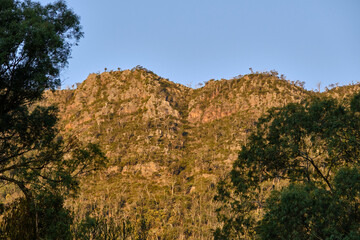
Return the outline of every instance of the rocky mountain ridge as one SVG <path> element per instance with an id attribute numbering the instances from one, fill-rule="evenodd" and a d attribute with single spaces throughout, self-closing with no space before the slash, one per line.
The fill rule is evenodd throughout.
<path id="1" fill-rule="evenodd" d="M 342 99 L 359 90 L 359 86 L 338 87 L 324 93 L 305 90 L 298 84 L 278 76 L 276 72 L 255 73 L 226 80 L 209 80 L 203 88 L 193 89 L 167 80 L 146 69 L 140 67 L 130 70 L 105 72 L 100 74 L 90 74 L 88 78 L 74 90 L 46 91 L 43 104 L 57 104 L 60 110 L 60 127 L 63 132 L 75 135 L 82 141 L 98 143 L 110 160 L 109 166 L 102 172 L 84 178 L 80 198 L 69 204 L 80 218 L 89 213 L 107 218 L 111 216 L 120 219 L 129 218 L 137 221 L 137 216 L 144 215 L 151 226 L 149 230 L 149 239 L 155 239 L 158 235 L 165 239 L 211 239 L 211 229 L 217 225 L 215 210 L 217 205 L 213 200 L 216 182 L 230 170 L 232 164 L 258 117 L 272 107 L 279 107 L 292 102 L 299 102 L 312 97 L 332 96 Z"/>

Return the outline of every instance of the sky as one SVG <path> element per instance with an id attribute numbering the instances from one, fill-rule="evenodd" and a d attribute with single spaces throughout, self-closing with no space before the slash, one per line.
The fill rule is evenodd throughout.
<path id="1" fill-rule="evenodd" d="M 306 90 L 317 89 L 317 85 L 321 82 L 321 89 L 331 84 L 345 85 L 360 82 L 360 0 L 183 0 L 179 1 L 168 0 L 66 0 L 67 4 L 80 18 L 85 36 L 73 50 L 69 65 L 62 73 L 63 88 L 85 80 L 90 73 L 99 73 L 107 70 L 128 69 L 140 65 L 171 81 L 194 87 L 211 79 L 229 79 L 237 75 L 250 73 L 249 67 L 256 71 L 264 71 L 275 70 L 285 75 L 287 79 L 304 81 Z M 54 2 L 49 0 L 37 0 L 43 4 Z"/>

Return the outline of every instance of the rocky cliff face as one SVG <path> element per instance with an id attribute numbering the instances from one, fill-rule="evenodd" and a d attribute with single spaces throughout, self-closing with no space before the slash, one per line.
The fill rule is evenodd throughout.
<path id="1" fill-rule="evenodd" d="M 229 80 L 209 81 L 204 87 L 197 89 L 192 89 L 160 77 L 145 69 L 129 70 L 90 75 L 76 90 L 65 90 L 46 93 L 48 102 L 58 104 L 60 109 L 61 125 L 65 131 L 78 136 L 82 141 L 99 143 L 113 164 L 121 167 L 153 161 L 162 166 L 166 166 L 175 161 L 184 160 L 184 155 L 192 159 L 211 154 L 218 160 L 218 164 L 223 165 L 223 161 L 231 162 L 246 137 L 246 133 L 256 119 L 269 108 L 285 105 L 290 102 L 297 102 L 308 97 L 313 94 L 270 73 L 253 74 Z M 223 148 L 233 149 L 221 156 L 216 152 Z M 217 162 L 212 159 L 211 164 Z"/>
<path id="2" fill-rule="evenodd" d="M 252 74 L 244 77 L 230 80 L 210 81 L 203 88 L 193 91 L 189 105 L 189 115 L 188 120 L 192 123 L 200 122 L 205 123 L 224 118 L 240 112 L 249 112 L 253 113 L 255 117 L 272 107 L 276 107 L 291 102 L 302 100 L 310 94 L 303 89 L 291 84 L 284 80 L 281 80 L 276 76 L 269 74 Z"/>
<path id="3" fill-rule="evenodd" d="M 131 70 L 108 72 L 100 74 L 92 74 L 74 90 L 64 90 L 46 93 L 46 104 L 58 104 L 60 111 L 60 125 L 64 132 L 76 135 L 81 141 L 98 143 L 109 158 L 110 163 L 107 169 L 91 177 L 85 178 L 80 198 L 71 204 L 80 217 L 85 215 L 88 208 L 98 214 L 107 208 L 107 215 L 116 216 L 120 219 L 126 216 L 135 216 L 140 210 L 153 225 L 150 231 L 150 236 L 167 236 L 172 239 L 179 238 L 207 239 L 211 237 L 211 229 L 216 225 L 215 204 L 213 200 L 215 185 L 219 178 L 228 172 L 256 119 L 271 107 L 279 107 L 291 102 L 298 102 L 312 96 L 321 94 L 305 90 L 290 81 L 281 79 L 273 73 L 258 73 L 228 80 L 208 81 L 204 87 L 197 89 L 192 89 L 160 77 L 150 71 L 141 68 Z M 345 96 L 338 88 L 323 94 L 334 95 L 340 98 Z"/>

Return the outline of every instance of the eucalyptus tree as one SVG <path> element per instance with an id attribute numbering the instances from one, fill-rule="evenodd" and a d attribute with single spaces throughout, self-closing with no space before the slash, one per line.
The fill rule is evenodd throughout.
<path id="1" fill-rule="evenodd" d="M 260 118 L 246 145 L 242 149 L 227 179 L 219 183 L 216 199 L 223 204 L 218 210 L 218 216 L 221 226 L 215 232 L 215 239 L 358 239 L 360 235 L 360 216 L 359 207 L 360 191 L 359 187 L 360 139 L 360 94 L 356 94 L 351 100 L 340 102 L 330 98 L 314 98 L 302 103 L 293 103 L 281 108 L 273 108 Z"/>
<path id="2" fill-rule="evenodd" d="M 5 216 L 1 225 L 1 234 L 8 238 L 15 239 L 37 239 L 41 237 L 46 239 L 69 238 L 69 223 L 71 219 L 69 213 L 62 208 L 63 196 L 75 193 L 78 186 L 76 176 L 82 173 L 84 169 L 96 168 L 102 164 L 105 158 L 95 145 L 81 146 L 73 137 L 69 137 L 65 144 L 64 137 L 60 137 L 57 127 L 57 109 L 51 106 L 47 107 L 36 106 L 36 102 L 41 99 L 43 92 L 47 89 L 53 90 L 60 86 L 60 72 L 68 63 L 72 46 L 76 45 L 83 35 L 78 16 L 66 6 L 65 2 L 59 1 L 45 6 L 29 0 L 22 1 L 12 0 L 0 0 L 0 185 L 14 184 L 24 196 L 2 210 Z"/>

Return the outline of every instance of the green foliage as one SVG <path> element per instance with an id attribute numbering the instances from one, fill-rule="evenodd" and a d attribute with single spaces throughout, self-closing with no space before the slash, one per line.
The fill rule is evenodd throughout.
<path id="1" fill-rule="evenodd" d="M 38 3 L 29 1 L 22 2 L 13 0 L 2 0 L 0 8 L 0 97 L 1 106 L 0 113 L 4 114 L 15 109 L 25 103 L 31 102 L 41 97 L 43 91 L 47 88 L 54 88 L 60 85 L 59 75 L 60 69 L 66 65 L 68 57 L 70 56 L 71 48 L 83 36 L 78 17 L 72 11 L 68 9 L 63 1 L 59 1 L 53 4 L 42 6 Z"/>
<path id="2" fill-rule="evenodd" d="M 21 198 L 6 207 L 6 211 L 2 218 L 4 218 L 1 225 L 0 230 L 1 235 L 0 235 L 2 239 L 16 239 L 14 240 L 21 239 L 34 239 L 34 222 L 30 212 L 29 207 L 25 199 Z"/>
<path id="3" fill-rule="evenodd" d="M 271 195 L 266 201 L 265 210 L 266 213 L 258 226 L 257 231 L 261 239 L 292 239 L 296 240 L 307 239 L 360 239 L 359 225 L 360 215 L 359 210 L 359 206 L 353 195 L 347 195 L 348 191 L 357 192 L 356 197 L 360 197 L 358 188 L 360 175 L 358 169 L 342 168 L 335 177 L 334 192 L 309 184 L 298 184 L 292 185 L 279 191 L 273 191 Z"/>
<path id="4" fill-rule="evenodd" d="M 352 200 L 341 194 L 335 189 L 335 193 L 307 184 L 297 185 L 292 185 L 280 191 L 274 191 L 267 201 L 265 209 L 266 213 L 259 225 L 257 229 L 260 239 L 354 239 L 360 239 L 359 226 L 359 208 Z"/>
<path id="5" fill-rule="evenodd" d="M 83 146 L 75 138 L 67 137 L 60 137 L 56 126 L 57 120 L 57 109 L 53 107 L 34 106 L 35 102 L 40 99 L 45 89 L 54 89 L 60 85 L 59 74 L 61 69 L 66 66 L 72 48 L 83 35 L 78 16 L 68 9 L 64 1 L 59 1 L 45 6 L 29 1 L 3 0 L 0 5 L 0 158 L 0 184 L 14 184 L 23 195 L 17 200 L 6 204 L 0 224 L 2 226 L 1 237 L 13 239 L 71 239 L 69 227 L 72 221 L 69 211 L 63 207 L 64 196 L 75 193 L 78 186 L 77 177 L 87 171 L 101 166 L 106 159 L 96 146 L 92 145 Z"/>
<path id="6" fill-rule="evenodd" d="M 228 238 L 253 238 L 257 236 L 256 229 L 260 229 L 263 239 L 272 239 L 266 234 L 272 229 L 279 225 L 279 231 L 283 228 L 290 228 L 292 232 L 283 231 L 277 234 L 290 234 L 292 239 L 312 239 L 304 236 L 311 230 L 304 230 L 298 221 L 305 221 L 304 226 L 319 229 L 329 229 L 325 236 L 333 234 L 334 239 L 338 239 L 337 228 L 333 228 L 331 223 L 324 220 L 324 214 L 338 213 L 337 223 L 346 225 L 349 221 L 340 217 L 357 212 L 356 208 L 351 210 L 343 208 L 348 204 L 359 204 L 359 194 L 356 182 L 358 175 L 349 173 L 356 170 L 343 169 L 339 171 L 340 168 L 348 166 L 359 167 L 360 121 L 357 108 L 353 107 L 360 95 L 355 95 L 351 102 L 351 109 L 333 99 L 316 99 L 300 104 L 290 104 L 282 108 L 273 108 L 259 120 L 256 128 L 249 138 L 248 144 L 242 148 L 237 161 L 233 165 L 229 181 L 219 184 L 217 200 L 222 201 L 223 207 L 218 210 L 218 216 L 224 227 L 215 230 L 215 238 L 219 239 Z M 359 229 L 351 229 L 340 226 L 342 236 L 354 236 L 359 233 Z M 347 202 L 333 202 L 341 199 L 336 195 L 345 190 L 349 191 L 349 196 L 354 196 Z M 278 188 L 288 182 L 295 184 L 279 192 L 273 193 L 271 197 L 267 197 L 270 190 Z M 355 225 L 359 225 L 359 217 L 351 218 Z M 268 212 L 261 222 L 264 205 Z M 351 178 L 343 178 L 346 171 Z M 310 206 L 320 207 L 313 210 Z M 335 209 L 327 209 L 331 205 Z M 315 227 L 322 222 L 321 227 Z"/>
<path id="7" fill-rule="evenodd" d="M 70 212 L 64 208 L 63 203 L 64 201 L 62 196 L 49 193 L 43 193 L 36 196 L 33 204 L 29 204 L 28 200 L 24 198 L 19 199 L 8 206 L 3 217 L 4 217 L 1 229 L 4 233 L 4 237 L 11 239 L 35 239 L 37 235 L 44 239 L 71 239 L 70 225 L 72 222 L 72 218 Z"/>
<path id="8" fill-rule="evenodd" d="M 130 239 L 134 234 L 134 230 L 133 226 L 129 220 L 125 220 L 121 222 L 115 222 L 112 218 L 108 219 L 103 218 L 99 217 L 91 217 L 89 212 L 84 219 L 79 223 L 75 226 L 73 230 L 75 239 L 83 240 L 98 239 L 118 240 L 119 239 Z"/>
<path id="9" fill-rule="evenodd" d="M 0 181 L 10 182 L 17 185 L 29 199 L 29 194 L 24 184 L 43 184 L 42 181 L 59 181 L 63 174 L 55 175 L 54 168 L 62 168 L 59 160 L 64 158 L 63 140 L 56 138 L 57 132 L 55 125 L 57 121 L 57 110 L 53 107 L 43 107 L 29 108 L 30 104 L 39 99 L 45 89 L 49 88 L 53 89 L 61 83 L 58 78 L 60 69 L 66 65 L 72 47 L 82 35 L 81 29 L 77 16 L 61 1 L 44 6 L 30 1 L 23 2 L 11 0 L 1 2 L 0 13 L 0 102 Z"/>

